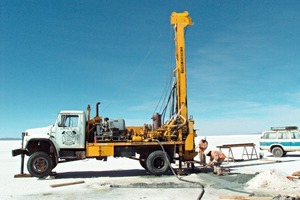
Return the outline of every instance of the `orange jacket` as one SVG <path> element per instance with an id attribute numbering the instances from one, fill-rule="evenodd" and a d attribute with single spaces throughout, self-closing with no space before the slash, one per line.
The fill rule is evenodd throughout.
<path id="1" fill-rule="evenodd" d="M 211 152 L 210 161 L 217 160 L 215 161 L 224 160 L 226 158 L 225 154 L 220 151 L 216 150 L 212 150 Z"/>

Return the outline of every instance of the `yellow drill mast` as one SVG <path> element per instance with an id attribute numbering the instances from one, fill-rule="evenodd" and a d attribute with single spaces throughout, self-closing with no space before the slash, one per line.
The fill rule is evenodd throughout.
<path id="1" fill-rule="evenodd" d="M 184 117 L 186 119 L 188 118 L 187 103 L 187 93 L 186 72 L 186 68 L 185 47 L 185 38 L 184 36 L 185 32 L 184 32 L 186 27 L 193 25 L 192 20 L 187 11 L 180 13 L 173 12 L 171 16 L 171 24 L 174 25 L 175 37 L 175 47 L 176 69 L 175 67 L 176 72 L 177 86 L 176 84 L 177 90 L 177 106 L 178 112 L 180 109 L 180 115 Z"/>
<path id="2" fill-rule="evenodd" d="M 175 51 L 176 65 L 175 69 L 176 81 L 176 90 L 177 100 L 176 111 L 183 119 L 187 125 L 186 130 L 179 130 L 179 139 L 185 138 L 185 145 L 184 152 L 180 146 L 179 154 L 183 153 L 184 160 L 193 160 L 194 156 L 196 155 L 194 147 L 194 139 L 196 135 L 194 128 L 194 123 L 193 119 L 188 119 L 187 94 L 186 66 L 185 40 L 185 27 L 193 25 L 192 20 L 187 11 L 184 12 L 180 13 L 172 12 L 170 19 L 170 23 L 174 26 L 175 38 Z"/>

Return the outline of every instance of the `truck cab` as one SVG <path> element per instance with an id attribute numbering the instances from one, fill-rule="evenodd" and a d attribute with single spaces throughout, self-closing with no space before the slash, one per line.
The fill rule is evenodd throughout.
<path id="1" fill-rule="evenodd" d="M 35 141 L 41 141 L 48 142 L 55 146 L 58 149 L 64 149 L 85 148 L 85 135 L 86 119 L 84 111 L 61 111 L 58 115 L 57 119 L 54 125 L 49 126 L 41 128 L 27 129 L 24 133 L 24 137 L 23 141 L 24 145 L 28 150 L 27 154 L 30 154 L 31 150 L 38 148 L 39 144 Z"/>

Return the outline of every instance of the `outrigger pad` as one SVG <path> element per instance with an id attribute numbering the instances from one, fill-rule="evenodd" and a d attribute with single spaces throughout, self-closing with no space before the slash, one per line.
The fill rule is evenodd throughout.
<path id="1" fill-rule="evenodd" d="M 12 156 L 14 157 L 18 155 L 24 154 L 28 156 L 29 156 L 29 154 L 27 150 L 23 149 L 14 149 L 16 150 L 12 150 Z"/>
<path id="2" fill-rule="evenodd" d="M 13 176 L 15 177 L 13 178 L 21 178 L 32 177 L 32 175 L 30 174 L 17 174 Z"/>

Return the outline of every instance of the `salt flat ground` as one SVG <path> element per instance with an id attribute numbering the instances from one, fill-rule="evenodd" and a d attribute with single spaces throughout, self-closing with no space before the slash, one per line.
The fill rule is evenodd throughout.
<path id="1" fill-rule="evenodd" d="M 179 177 L 187 181 L 182 181 L 170 173 L 159 177 L 148 174 L 140 165 L 138 161 L 125 158 L 108 158 L 107 162 L 90 159 L 59 164 L 54 170 L 58 173 L 57 178 L 38 179 L 33 177 L 27 178 L 14 178 L 14 175 L 20 173 L 20 156 L 14 157 L 11 156 L 11 150 L 20 147 L 22 141 L 0 141 L 0 161 L 1 165 L 0 176 L 0 199 L 89 199 L 93 198 L 104 199 L 158 199 L 162 200 L 166 199 L 197 199 L 202 190 L 199 184 L 203 184 L 205 188 L 205 192 L 202 199 L 219 199 L 229 195 L 249 196 L 251 194 L 258 196 L 275 196 L 279 194 L 300 195 L 300 181 L 297 180 L 291 181 L 285 177 L 296 171 L 300 171 L 300 152 L 288 153 L 286 157 L 278 158 L 274 158 L 269 152 L 263 152 L 264 156 L 263 159 L 249 160 L 243 155 L 243 148 L 233 148 L 233 153 L 238 162 L 224 162 L 223 167 L 231 169 L 231 173 L 220 177 L 213 174 L 210 169 L 202 169 L 201 172 Z M 216 146 L 225 144 L 248 143 L 255 143 L 258 155 L 260 152 L 258 143 L 260 135 L 230 135 L 228 136 L 206 136 L 209 143 L 208 150 L 216 149 Z M 84 181 L 83 183 L 61 187 L 49 187 L 54 184 L 75 182 L 73 181 Z M 27 158 L 25 161 L 25 173 L 28 173 L 26 167 Z M 177 163 L 172 166 L 177 169 Z M 226 148 L 223 152 L 227 155 Z M 249 147 L 248 151 L 250 154 L 251 150 Z M 198 170 L 200 166 L 196 164 Z"/>

